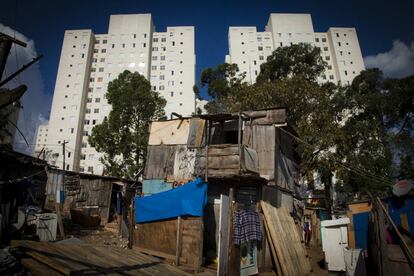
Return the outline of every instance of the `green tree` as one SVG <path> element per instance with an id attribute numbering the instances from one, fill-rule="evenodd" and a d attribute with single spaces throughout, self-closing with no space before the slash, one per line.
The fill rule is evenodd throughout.
<path id="1" fill-rule="evenodd" d="M 200 78 L 199 85 L 203 88 L 207 88 L 207 94 L 211 97 L 211 101 L 205 106 L 206 110 L 210 113 L 220 113 L 229 111 L 226 105 L 226 98 L 232 95 L 235 90 L 239 89 L 243 86 L 247 86 L 243 82 L 245 75 L 244 73 L 239 73 L 239 69 L 237 64 L 233 64 L 223 63 L 225 64 L 220 64 L 215 68 L 208 68 L 202 71 Z M 196 86 L 194 90 L 199 95 L 199 90 Z"/>
<path id="2" fill-rule="evenodd" d="M 144 164 L 148 139 L 148 129 L 150 120 L 160 119 L 164 117 L 164 113 L 163 108 L 167 102 L 157 93 L 151 90 L 150 82 L 137 72 L 132 73 L 126 70 L 118 76 L 119 77 L 109 83 L 106 95 L 108 103 L 112 105 L 112 110 L 100 125 L 95 126 L 89 139 L 91 145 L 104 154 L 101 160 L 105 166 L 106 174 L 116 176 L 131 178 L 135 178 L 140 171 L 144 168 Z"/>
<path id="3" fill-rule="evenodd" d="M 305 43 L 300 43 L 289 46 L 277 48 L 267 59 L 267 62 L 262 64 L 259 76 L 257 78 L 257 82 L 261 82 L 279 80 L 290 78 L 294 76 L 302 76 L 302 78 L 312 81 L 315 81 L 324 71 L 327 64 L 322 60 L 320 49 L 309 44 Z"/>

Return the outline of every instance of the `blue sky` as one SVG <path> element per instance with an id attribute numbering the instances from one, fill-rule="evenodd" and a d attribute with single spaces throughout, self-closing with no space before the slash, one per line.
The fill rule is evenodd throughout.
<path id="1" fill-rule="evenodd" d="M 44 58 L 40 61 L 40 69 L 43 77 L 46 93 L 52 94 L 57 70 L 64 30 L 69 29 L 90 28 L 96 33 L 106 33 L 110 14 L 123 13 L 152 13 L 157 30 L 164 31 L 166 26 L 183 25 L 195 25 L 196 32 L 197 78 L 203 68 L 216 65 L 224 61 L 224 57 L 227 52 L 227 36 L 228 26 L 235 25 L 250 25 L 257 26 L 259 30 L 263 30 L 270 12 L 290 12 L 311 13 L 315 30 L 320 31 L 326 31 L 330 26 L 343 27 L 356 26 L 362 50 L 364 56 L 376 54 L 390 49 L 394 40 L 398 39 L 406 43 L 414 42 L 414 1 L 280 1 L 271 0 L 229 1 L 129 1 L 125 0 L 111 1 L 79 1 L 75 0 L 67 1 L 32 1 L 16 0 L 7 1 L 0 12 L 0 22 L 18 31 L 35 42 L 37 51 L 44 54 Z"/>
<path id="2" fill-rule="evenodd" d="M 45 96 L 42 111 L 43 115 L 48 116 L 55 82 L 64 30 L 69 29 L 91 29 L 98 34 L 107 32 L 110 14 L 133 13 L 151 13 L 157 30 L 164 32 L 167 26 L 182 25 L 191 25 L 196 27 L 196 51 L 197 59 L 196 72 L 197 80 L 203 68 L 212 67 L 223 62 L 228 50 L 227 41 L 228 26 L 257 26 L 259 31 L 263 31 L 270 13 L 311 13 L 315 31 L 325 31 L 330 27 L 356 27 L 363 55 L 372 57 L 368 60 L 372 66 L 383 66 L 391 62 L 398 63 L 387 67 L 392 72 L 396 72 L 393 68 L 403 63 L 404 68 L 397 69 L 405 72 L 414 66 L 414 1 L 357 1 L 351 0 L 343 1 L 298 1 L 292 0 L 278 1 L 274 0 L 202 1 L 173 1 L 147 0 L 143 1 L 123 0 L 112 1 L 76 0 L 66 1 L 22 0 L 3 1 L 0 13 L 0 23 L 13 29 L 34 41 L 37 53 L 45 54 L 38 66 L 42 80 L 42 92 Z M 385 54 L 377 56 L 380 52 Z"/>

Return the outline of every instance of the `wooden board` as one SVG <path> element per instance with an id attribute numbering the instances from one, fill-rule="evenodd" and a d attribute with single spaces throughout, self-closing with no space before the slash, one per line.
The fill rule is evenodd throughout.
<path id="1" fill-rule="evenodd" d="M 17 250 L 24 255 L 24 260 L 23 265 L 34 275 L 71 275 L 76 274 L 103 275 L 107 274 L 118 275 L 187 275 L 184 271 L 164 263 L 157 259 L 132 250 L 126 250 L 115 247 L 96 246 L 89 244 L 60 244 L 43 242 L 27 241 L 12 241 L 12 250 Z"/>
<path id="2" fill-rule="evenodd" d="M 171 259 L 175 260 L 177 248 L 177 218 L 159 221 L 137 224 L 134 233 L 134 248 L 149 254 L 160 257 L 170 259 L 168 256 L 173 256 Z M 181 251 L 181 255 L 179 261 L 194 270 L 198 270 L 202 264 L 203 238 L 203 222 L 201 217 L 182 217 Z"/>
<path id="3" fill-rule="evenodd" d="M 221 194 L 220 198 L 221 200 L 220 208 L 219 223 L 218 251 L 218 258 L 217 275 L 226 275 L 227 271 L 228 261 L 228 256 L 229 238 L 228 233 L 229 223 L 228 225 L 229 215 L 230 202 L 228 196 Z"/>
<path id="4" fill-rule="evenodd" d="M 281 275 L 309 275 L 312 269 L 304 246 L 297 230 L 293 219 L 285 208 L 276 208 L 267 203 L 262 201 L 261 204 L 266 223 L 269 242 L 273 244 L 274 253 L 280 265 L 280 269 Z"/>

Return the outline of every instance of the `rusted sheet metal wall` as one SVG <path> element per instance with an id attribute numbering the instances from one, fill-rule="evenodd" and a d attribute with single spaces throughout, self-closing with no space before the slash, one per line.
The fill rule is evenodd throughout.
<path id="1" fill-rule="evenodd" d="M 190 119 L 178 119 L 176 120 L 154 122 L 151 123 L 149 140 L 149 145 L 187 145 L 190 129 Z"/>
<path id="2" fill-rule="evenodd" d="M 166 179 L 169 181 L 179 181 L 192 179 L 194 174 L 194 167 L 197 149 L 188 148 L 186 145 L 160 145 L 156 146 L 148 146 L 147 161 L 144 173 L 144 179 Z"/>
<path id="3" fill-rule="evenodd" d="M 165 179 L 169 176 L 174 174 L 174 167 L 175 153 L 176 147 L 172 145 L 159 145 L 155 146 L 148 146 L 147 158 L 146 163 L 144 174 L 144 179 Z"/>
<path id="4" fill-rule="evenodd" d="M 204 141 L 204 136 L 205 120 L 198 118 L 192 118 L 190 122 L 190 127 L 188 139 L 187 144 L 188 147 L 199 147 L 203 145 Z"/>
<path id="5" fill-rule="evenodd" d="M 45 205 L 46 208 L 53 210 L 56 199 L 56 191 L 65 189 L 65 195 L 64 210 L 68 212 L 75 209 L 80 210 L 86 215 L 99 215 L 101 219 L 101 224 L 105 224 L 109 217 L 110 202 L 112 189 L 112 179 L 96 178 L 85 176 L 81 176 L 77 174 L 66 174 L 64 188 L 62 184 L 62 172 L 58 171 L 48 171 L 48 180 L 46 192 L 47 199 Z"/>

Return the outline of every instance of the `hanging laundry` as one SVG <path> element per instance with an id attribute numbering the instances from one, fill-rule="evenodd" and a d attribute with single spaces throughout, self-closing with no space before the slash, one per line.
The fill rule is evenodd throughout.
<path id="1" fill-rule="evenodd" d="M 262 235 L 259 214 L 256 212 L 248 210 L 237 210 L 239 211 L 234 211 L 233 216 L 233 244 L 242 244 L 254 240 L 258 241 L 262 240 Z"/>

